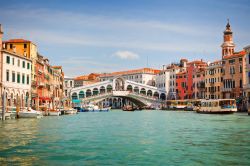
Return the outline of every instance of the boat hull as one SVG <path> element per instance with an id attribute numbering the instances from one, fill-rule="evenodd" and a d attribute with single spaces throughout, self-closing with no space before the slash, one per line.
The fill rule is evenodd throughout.
<path id="1" fill-rule="evenodd" d="M 22 112 L 19 112 L 18 116 L 20 117 L 18 118 L 41 118 L 42 116 L 42 114 L 38 113 L 23 112 Z"/>
<path id="2" fill-rule="evenodd" d="M 54 112 L 49 112 L 49 116 L 60 116 L 61 114 L 61 112 L 57 111 L 59 112 L 52 111 Z"/>
<path id="3" fill-rule="evenodd" d="M 231 110 L 225 111 L 201 111 L 197 110 L 196 112 L 198 113 L 205 114 L 232 114 L 236 112 L 234 111 L 229 111 Z"/>

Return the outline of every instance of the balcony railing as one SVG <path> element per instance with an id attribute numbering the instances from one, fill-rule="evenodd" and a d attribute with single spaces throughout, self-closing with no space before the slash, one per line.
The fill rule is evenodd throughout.
<path id="1" fill-rule="evenodd" d="M 38 87 L 44 87 L 46 85 L 42 82 L 38 82 Z"/>
<path id="2" fill-rule="evenodd" d="M 221 91 L 224 92 L 231 92 L 232 90 L 232 88 L 222 88 Z"/>

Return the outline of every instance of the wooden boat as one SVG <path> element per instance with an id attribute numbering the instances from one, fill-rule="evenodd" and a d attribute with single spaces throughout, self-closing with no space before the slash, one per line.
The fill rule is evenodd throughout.
<path id="1" fill-rule="evenodd" d="M 183 110 L 187 108 L 187 105 L 188 101 L 186 100 L 168 100 L 166 106 L 167 104 L 167 109 L 172 110 Z"/>
<path id="2" fill-rule="evenodd" d="M 23 111 L 18 112 L 18 117 L 21 118 L 39 118 L 43 117 L 42 112 L 34 110 L 30 108 L 26 109 L 21 110 Z"/>
<path id="3" fill-rule="evenodd" d="M 124 111 L 135 111 L 137 109 L 129 105 L 126 106 L 125 106 L 121 109 Z"/>
<path id="4" fill-rule="evenodd" d="M 198 113 L 215 114 L 230 114 L 236 112 L 237 112 L 236 102 L 235 99 L 211 99 L 209 100 L 201 100 L 201 106 L 195 111 Z"/>

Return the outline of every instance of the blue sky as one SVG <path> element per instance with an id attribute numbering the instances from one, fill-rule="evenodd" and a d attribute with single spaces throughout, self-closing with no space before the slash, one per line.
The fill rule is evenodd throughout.
<path id="1" fill-rule="evenodd" d="M 221 58 L 221 48 L 223 33 L 228 17 L 230 20 L 231 26 L 234 33 L 234 41 L 236 45 L 236 50 L 240 51 L 245 46 L 250 44 L 250 1 L 246 0 L 195 0 L 177 0 L 173 1 L 161 0 L 93 0 L 64 1 L 62 0 L 24 1 L 17 1 L 9 0 L 7 1 L 2 1 L 0 7 L 0 22 L 4 28 L 4 39 L 17 38 L 22 38 L 30 40 L 37 44 L 39 52 L 50 59 L 50 63 L 54 65 L 62 65 L 67 76 L 74 76 L 96 72 L 107 72 L 146 67 L 160 68 L 165 64 L 179 61 L 180 58 L 187 58 L 191 60 L 200 59 L 208 61 L 213 61 Z"/>

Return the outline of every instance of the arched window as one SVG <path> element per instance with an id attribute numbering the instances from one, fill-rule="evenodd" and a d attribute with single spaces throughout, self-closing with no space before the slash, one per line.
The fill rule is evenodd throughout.
<path id="1" fill-rule="evenodd" d="M 132 86 L 130 85 L 127 86 L 127 91 L 128 91 L 132 92 L 133 90 Z"/>
<path id="2" fill-rule="evenodd" d="M 111 87 L 113 86 L 109 85 L 107 87 L 107 92 L 111 92 L 113 88 Z"/>
<path id="3" fill-rule="evenodd" d="M 90 89 L 89 88 L 86 92 L 86 97 L 92 96 L 92 93 Z"/>
<path id="4" fill-rule="evenodd" d="M 79 99 L 81 99 L 85 97 L 85 95 L 83 91 L 80 91 L 79 94 Z"/>
<path id="5" fill-rule="evenodd" d="M 72 95 L 72 100 L 77 100 L 78 98 L 77 93 L 75 91 Z"/>

